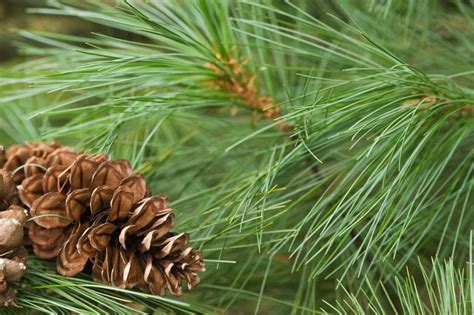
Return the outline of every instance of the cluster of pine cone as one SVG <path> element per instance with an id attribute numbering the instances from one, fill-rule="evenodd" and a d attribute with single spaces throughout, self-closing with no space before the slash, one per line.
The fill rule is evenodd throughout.
<path id="1" fill-rule="evenodd" d="M 95 281 L 123 288 L 137 288 L 158 295 L 164 295 L 167 288 L 173 295 L 181 295 L 184 280 L 190 290 L 200 282 L 198 272 L 205 271 L 202 253 L 190 246 L 188 234 L 171 232 L 175 219 L 166 197 L 151 196 L 143 176 L 134 172 L 127 160 L 111 160 L 103 155 L 87 155 L 55 143 L 37 142 L 13 146 L 0 155 L 0 165 L 4 173 L 12 173 L 11 179 L 18 188 L 19 204 L 29 210 L 30 221 L 27 225 L 28 239 L 36 256 L 46 259 L 56 258 L 58 274 L 71 277 L 82 271 L 90 271 Z M 17 195 L 14 190 L 12 199 Z"/>
<path id="2" fill-rule="evenodd" d="M 27 217 L 27 211 L 16 204 L 15 206 L 17 193 L 15 184 L 11 175 L 7 172 L 0 170 L 0 307 L 5 306 L 12 306 L 16 305 L 16 290 L 10 285 L 20 279 L 26 271 L 27 250 L 23 247 L 24 228 Z"/>

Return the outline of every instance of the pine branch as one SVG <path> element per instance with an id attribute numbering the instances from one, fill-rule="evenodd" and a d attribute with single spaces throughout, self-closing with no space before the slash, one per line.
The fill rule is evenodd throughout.
<path id="1" fill-rule="evenodd" d="M 452 8 L 428 1 L 369 3 L 348 0 L 326 3 L 265 1 L 241 1 L 231 2 L 185 1 L 175 4 L 134 1 L 113 6 L 101 1 L 53 3 L 53 7 L 34 11 L 42 14 L 76 16 L 138 37 L 124 40 L 118 32 L 84 38 L 60 34 L 20 32 L 31 44 L 21 44 L 22 51 L 37 58 L 17 67 L 0 83 L 2 104 L 21 104 L 1 107 L 3 138 L 10 142 L 40 137 L 65 139 L 66 143 L 94 152 L 107 150 L 115 157 L 127 157 L 157 188 L 169 192 L 182 228 L 189 229 L 213 266 L 195 299 L 225 311 L 314 313 L 321 310 L 362 313 L 368 310 L 386 312 L 468 311 L 467 287 L 461 290 L 463 296 L 452 295 L 453 288 L 464 287 L 462 267 L 468 252 L 472 197 L 473 119 L 472 34 L 458 25 L 472 25 L 473 7 L 457 2 Z M 434 262 L 438 283 L 429 277 L 416 283 L 404 271 L 408 266 L 417 279 L 427 274 L 417 266 L 419 259 L 451 260 L 446 265 Z M 250 126 L 249 106 L 277 119 Z M 67 282 L 87 297 L 89 287 L 79 289 L 75 280 L 55 278 L 49 272 L 46 279 L 35 278 L 30 281 Z M 53 306 L 37 301 L 36 307 L 77 310 L 76 302 Z M 243 108 L 234 118 L 220 113 L 219 109 Z M 289 136 L 273 127 L 283 123 L 293 126 Z M 90 310 L 89 300 L 84 297 L 80 310 Z M 174 307 L 166 304 L 151 302 L 150 307 Z M 183 310 L 205 311 L 199 305 L 190 307 Z M 349 291 L 342 298 L 339 283 Z M 127 299 L 142 299 L 124 292 Z M 428 303 L 418 287 L 430 296 Z M 120 303 L 114 302 L 111 307 L 117 311 Z M 396 299 L 386 292 L 397 292 Z"/>

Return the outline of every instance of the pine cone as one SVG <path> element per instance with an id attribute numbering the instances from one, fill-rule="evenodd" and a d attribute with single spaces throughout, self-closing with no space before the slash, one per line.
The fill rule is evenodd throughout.
<path id="1" fill-rule="evenodd" d="M 0 211 L 0 307 L 16 306 L 16 291 L 9 285 L 19 280 L 26 271 L 27 250 L 22 245 L 27 214 L 26 210 L 17 205 L 9 205 L 13 197 L 15 194 L 15 185 L 11 176 L 4 171 L 0 171 L 0 205 L 8 205 L 8 209 L 4 211 Z"/>
<path id="2" fill-rule="evenodd" d="M 164 295 L 166 287 L 175 295 L 180 295 L 183 280 L 187 282 L 189 290 L 201 281 L 197 273 L 205 270 L 202 254 L 188 245 L 189 237 L 186 233 L 177 234 L 170 231 L 174 223 L 174 217 L 166 197 L 151 197 L 142 175 L 133 173 L 130 164 L 124 160 L 109 160 L 103 155 L 89 156 L 77 153 L 67 148 L 58 148 L 54 151 L 43 155 L 33 155 L 24 161 L 37 157 L 35 163 L 43 167 L 26 167 L 19 191 L 21 201 L 30 208 L 31 214 L 35 219 L 29 226 L 29 235 L 36 255 L 43 258 L 57 257 L 58 273 L 67 276 L 73 276 L 82 271 L 88 265 L 92 265 L 92 276 L 97 281 L 123 288 L 137 287 L 158 295 Z M 5 165 L 9 163 L 8 156 Z"/>
<path id="3" fill-rule="evenodd" d="M 16 186 L 12 177 L 7 171 L 1 170 L 0 171 L 0 211 L 1 211 L 9 207 L 14 201 L 17 194 Z"/>

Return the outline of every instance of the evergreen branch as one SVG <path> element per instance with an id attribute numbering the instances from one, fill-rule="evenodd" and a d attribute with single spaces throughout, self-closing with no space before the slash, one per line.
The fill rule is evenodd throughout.
<path id="1" fill-rule="evenodd" d="M 45 33 L 21 32 L 33 45 L 21 44 L 24 52 L 38 57 L 15 69 L 26 72 L 26 78 L 10 74 L 0 83 L 3 117 L 0 127 L 7 142 L 54 137 L 89 151 L 108 151 L 116 157 L 127 157 L 153 182 L 152 189 L 169 193 L 182 229 L 187 229 L 213 264 L 196 298 L 225 311 L 270 312 L 314 313 L 325 309 L 351 313 L 378 312 L 467 312 L 470 302 L 460 266 L 466 261 L 473 200 L 473 117 L 472 34 L 458 25 L 472 25 L 473 8 L 456 1 L 455 9 L 428 1 L 369 3 L 345 0 L 339 6 L 329 0 L 314 8 L 308 1 L 241 1 L 231 2 L 185 1 L 175 4 L 134 1 L 113 6 L 101 1 L 53 3 L 53 7 L 34 11 L 45 14 L 75 16 L 132 34 L 132 39 L 97 34 L 86 38 Z M 252 128 L 245 112 L 231 118 L 221 115 L 216 108 L 280 109 L 275 122 L 261 122 Z M 50 304 L 35 301 L 36 309 L 90 310 L 90 300 L 85 297 L 73 304 L 51 299 Z M 435 283 L 421 267 L 412 277 L 426 279 L 414 282 L 404 269 L 416 270 L 417 257 L 435 257 Z M 282 123 L 292 124 L 291 137 L 272 128 Z M 340 299 L 341 287 L 347 288 L 347 299 Z M 90 287 L 75 288 L 85 296 Z M 51 277 L 50 282 L 75 280 Z M 114 297 L 132 299 L 127 292 Z M 458 286 L 462 297 L 451 294 Z M 241 306 L 248 300 L 253 304 L 248 309 Z M 265 94 L 271 101 L 257 102 Z M 248 94 L 256 103 L 244 101 Z M 70 298 L 72 293 L 58 290 Z M 449 259 L 445 265 L 436 262 Z"/>

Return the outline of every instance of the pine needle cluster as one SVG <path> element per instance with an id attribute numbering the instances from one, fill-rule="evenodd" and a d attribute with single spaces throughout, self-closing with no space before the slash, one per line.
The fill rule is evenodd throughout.
<path id="1" fill-rule="evenodd" d="M 108 313 L 127 314 L 135 312 L 305 314 L 333 313 L 348 314 L 468 314 L 473 311 L 472 224 L 474 217 L 474 6 L 467 1 L 334 1 L 274 0 L 105 1 L 51 0 L 46 7 L 28 10 L 30 14 L 84 19 L 108 31 L 85 36 L 18 30 L 20 51 L 27 56 L 27 61 L 0 70 L 0 140 L 5 144 L 51 138 L 91 153 L 107 153 L 113 158 L 127 158 L 137 172 L 144 173 L 151 188 L 169 194 L 176 215 L 177 229 L 189 231 L 196 247 L 204 253 L 207 270 L 199 287 L 179 300 L 99 285 L 85 275 L 74 278 L 59 277 L 50 263 L 30 257 L 30 270 L 17 290 L 22 310 L 50 313 Z"/>

